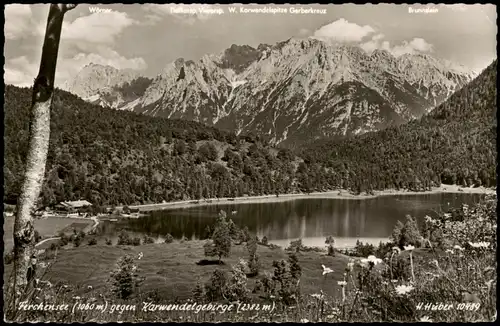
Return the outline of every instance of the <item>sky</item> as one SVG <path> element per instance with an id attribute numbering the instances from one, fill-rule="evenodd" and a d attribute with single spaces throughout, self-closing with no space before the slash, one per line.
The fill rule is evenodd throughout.
<path id="1" fill-rule="evenodd" d="M 108 64 L 119 69 L 131 69 L 139 71 L 145 76 L 154 77 L 165 67 L 178 58 L 197 60 L 206 54 L 218 54 L 233 44 L 257 46 L 261 43 L 273 44 L 294 37 L 311 37 L 329 41 L 357 44 L 368 52 L 377 49 L 385 49 L 397 56 L 406 53 L 427 53 L 465 66 L 479 73 L 496 58 L 496 7 L 492 5 L 412 5 L 372 4 L 316 5 L 229 5 L 122 4 L 100 5 L 79 4 L 76 8 L 66 13 L 63 24 L 56 75 L 56 88 L 72 77 L 88 63 Z M 13 4 L 5 6 L 4 79 L 6 83 L 21 86 L 31 86 L 38 71 L 49 5 L 45 4 L 28 5 Z M 260 12 L 249 12 L 249 9 L 260 9 Z M 317 9 L 315 13 L 306 10 Z M 231 14 L 230 7 L 236 9 Z"/>

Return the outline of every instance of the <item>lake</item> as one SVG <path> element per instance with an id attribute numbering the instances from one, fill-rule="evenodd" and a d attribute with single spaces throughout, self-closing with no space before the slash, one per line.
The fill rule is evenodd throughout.
<path id="1" fill-rule="evenodd" d="M 418 221 L 422 221 L 425 215 L 435 216 L 440 211 L 447 211 L 447 208 L 459 207 L 464 203 L 472 205 L 485 195 L 458 193 L 433 194 L 383 196 L 367 199 L 298 199 L 280 202 L 229 204 L 154 211 L 149 212 L 148 216 L 134 220 L 129 220 L 127 227 L 136 232 L 158 235 L 172 234 L 176 238 L 184 237 L 191 239 L 198 239 L 203 236 L 206 226 L 214 223 L 220 210 L 225 210 L 230 218 L 241 227 L 246 226 L 261 239 L 264 235 L 273 243 L 286 247 L 291 240 L 301 239 L 306 246 L 324 246 L 325 237 L 331 234 L 335 238 L 337 248 L 348 248 L 354 246 L 357 240 L 374 244 L 387 240 L 398 220 L 404 221 L 407 214 L 417 217 Z"/>

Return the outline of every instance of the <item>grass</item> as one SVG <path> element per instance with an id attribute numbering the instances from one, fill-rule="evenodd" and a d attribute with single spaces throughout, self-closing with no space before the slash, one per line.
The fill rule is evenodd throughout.
<path id="1" fill-rule="evenodd" d="M 231 257 L 223 259 L 224 265 L 214 265 L 202 266 L 195 264 L 200 260 L 205 259 L 203 247 L 204 241 L 194 241 L 176 242 L 169 244 L 151 244 L 136 246 L 107 246 L 101 239 L 98 245 L 88 246 L 86 238 L 80 247 L 63 249 L 59 251 L 58 258 L 46 276 L 49 281 L 67 284 L 80 284 L 85 288 L 90 285 L 96 290 L 104 288 L 109 277 L 109 272 L 114 269 L 116 261 L 121 257 L 130 253 L 137 255 L 141 252 L 145 255 L 137 262 L 142 274 L 146 279 L 140 291 L 146 293 L 157 289 L 159 296 L 171 300 L 185 300 L 192 297 L 191 291 L 198 280 L 206 284 L 215 269 L 231 270 L 231 266 L 237 263 L 240 257 L 246 259 L 248 255 L 245 245 L 232 246 Z M 322 289 L 329 295 L 336 296 L 340 293 L 336 281 L 341 280 L 343 271 L 349 258 L 343 255 L 332 257 L 328 256 L 324 253 L 310 252 L 298 252 L 299 262 L 303 270 L 303 275 L 301 280 L 303 292 L 313 294 Z M 288 255 L 281 249 L 272 249 L 258 245 L 258 252 L 262 267 L 262 273 L 266 272 L 273 273 L 272 261 L 282 259 L 287 259 Z M 330 274 L 326 277 L 322 276 L 322 263 L 338 272 Z M 12 265 L 6 265 L 4 277 L 10 276 Z M 255 280 L 249 278 L 249 289 L 253 288 Z"/>
<path id="2" fill-rule="evenodd" d="M 89 220 L 68 218 L 58 217 L 49 217 L 45 219 L 34 219 L 35 230 L 37 230 L 42 238 L 45 238 L 57 235 L 59 231 L 72 228 L 77 228 L 77 231 L 84 229 L 88 226 L 93 224 L 93 221 Z M 13 242 L 14 216 L 10 217 L 4 217 L 4 253 L 10 251 L 13 247 Z"/>
<path id="3" fill-rule="evenodd" d="M 447 322 L 490 322 L 496 320 L 496 198 L 490 198 L 472 208 L 463 206 L 462 210 L 444 214 L 436 219 L 426 220 L 421 231 L 429 237 L 423 241 L 417 229 L 402 229 L 399 241 L 402 251 L 392 248 L 378 258 L 359 259 L 351 266 L 349 257 L 339 254 L 334 257 L 327 256 L 325 252 L 303 251 L 296 253 L 301 270 L 300 283 L 293 276 L 291 267 L 272 269 L 272 261 L 289 258 L 286 251 L 259 245 L 257 250 L 262 268 L 260 274 L 274 274 L 281 286 L 271 293 L 273 297 L 264 298 L 257 294 L 251 294 L 251 303 L 275 302 L 277 309 L 271 312 L 251 311 L 242 314 L 237 312 L 223 313 L 207 312 L 196 314 L 191 311 L 159 311 L 151 313 L 139 311 L 144 301 L 157 304 L 188 303 L 194 298 L 192 291 L 198 282 L 206 284 L 216 268 L 234 272 L 240 258 L 247 258 L 246 245 L 233 245 L 230 258 L 224 258 L 225 265 L 196 265 L 197 262 L 204 259 L 203 241 L 179 241 L 169 244 L 162 243 L 137 246 L 108 246 L 101 244 L 74 248 L 70 245 L 59 251 L 43 278 L 55 284 L 47 289 L 33 289 L 34 302 L 45 302 L 51 304 L 70 303 L 80 299 L 83 303 L 107 300 L 112 304 L 122 303 L 137 306 L 137 311 L 111 314 L 95 311 L 91 312 L 38 314 L 31 312 L 15 320 L 108 321 L 212 322 L 216 321 L 285 322 L 409 322 L 424 321 Z M 110 272 L 116 268 L 116 260 L 130 253 L 138 270 L 138 276 L 145 279 L 133 298 L 126 300 L 114 299 L 107 284 Z M 251 291 L 255 284 L 255 278 L 246 279 L 241 274 L 223 286 L 216 282 L 212 287 L 232 291 L 224 293 L 231 295 L 244 287 Z M 452 310 L 419 310 L 419 304 L 441 304 L 453 304 Z M 322 264 L 334 270 L 333 274 L 322 275 Z M 298 300 L 294 302 L 280 301 L 293 294 Z M 9 275 L 12 265 L 6 265 L 4 278 Z M 418 247 L 428 243 L 429 248 L 415 248 L 406 244 L 413 244 Z M 294 291 L 295 284 L 300 284 L 300 293 Z M 69 289 L 61 292 L 64 283 Z M 247 297 L 243 294 L 235 300 Z M 277 283 L 273 278 L 272 282 L 276 287 Z"/>

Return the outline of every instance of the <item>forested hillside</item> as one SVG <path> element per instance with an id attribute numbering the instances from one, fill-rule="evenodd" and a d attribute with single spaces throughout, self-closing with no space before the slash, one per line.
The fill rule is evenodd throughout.
<path id="1" fill-rule="evenodd" d="M 49 205 L 64 200 L 86 199 L 97 204 L 135 204 L 200 198 L 265 194 L 296 191 L 298 186 L 293 182 L 295 166 L 293 157 L 284 150 L 280 152 L 273 150 L 257 137 L 247 136 L 236 137 L 234 133 L 223 132 L 196 122 L 155 118 L 133 113 L 108 109 L 88 103 L 65 91 L 57 90 L 55 97 L 51 125 L 51 137 L 45 184 L 42 191 L 42 205 Z M 15 203 L 20 191 L 27 150 L 31 89 L 5 86 L 5 117 L 4 202 Z"/>
<path id="2" fill-rule="evenodd" d="M 496 129 L 497 125 L 496 114 L 496 76 L 497 62 L 495 61 L 472 82 L 454 94 L 445 102 L 423 118 L 403 125 L 349 139 L 318 142 L 306 146 L 302 153 L 308 163 L 308 169 L 316 169 L 326 167 L 333 170 L 338 177 L 324 179 L 327 187 L 351 188 L 357 191 L 390 188 L 419 189 L 442 183 L 469 186 L 484 186 L 491 187 L 496 185 Z"/>
<path id="3" fill-rule="evenodd" d="M 113 110 L 90 104 L 69 93 L 57 90 L 52 116 L 52 130 L 45 184 L 42 191 L 41 205 L 49 205 L 64 200 L 86 199 L 98 205 L 134 204 L 205 198 L 333 190 L 341 188 L 357 192 L 389 188 L 421 190 L 443 183 L 456 183 L 468 186 L 496 186 L 496 61 L 475 80 L 433 111 L 431 115 L 404 125 L 348 139 L 317 142 L 309 145 L 296 156 L 289 150 L 272 148 L 257 137 L 239 136 L 194 122 L 150 117 L 133 113 Z M 27 149 L 29 112 L 32 89 L 7 86 L 5 90 L 5 121 L 4 202 L 15 203 L 20 190 Z"/>

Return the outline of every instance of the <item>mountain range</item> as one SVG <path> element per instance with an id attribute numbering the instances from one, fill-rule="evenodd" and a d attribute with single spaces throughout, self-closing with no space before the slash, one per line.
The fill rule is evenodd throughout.
<path id="1" fill-rule="evenodd" d="M 475 74 L 444 60 L 425 54 L 407 54 L 397 57 L 385 50 L 378 50 L 368 53 L 356 45 L 332 44 L 315 39 L 291 39 L 271 45 L 262 44 L 257 47 L 233 45 L 221 53 L 203 56 L 199 61 L 178 59 L 168 65 L 153 79 L 138 79 L 137 73 L 94 64 L 87 65 L 74 79 L 66 84 L 64 88 L 88 101 L 112 108 L 142 113 L 149 116 L 191 120 L 240 134 L 257 134 L 267 137 L 270 143 L 293 146 L 319 138 L 355 135 L 382 129 L 418 118 L 440 104 L 453 93 L 472 80 Z"/>
<path id="2" fill-rule="evenodd" d="M 64 91 L 55 92 L 51 117 L 51 136 L 41 200 L 42 207 L 52 205 L 61 201 L 85 198 L 96 205 L 125 205 L 206 198 L 252 195 L 262 195 L 347 189 L 355 193 L 370 192 L 376 189 L 407 189 L 416 191 L 429 189 L 442 183 L 492 187 L 496 185 L 496 155 L 497 123 L 496 80 L 497 62 L 495 61 L 471 82 L 452 95 L 436 108 L 422 117 L 403 124 L 345 139 L 326 139 L 313 141 L 293 150 L 270 146 L 265 139 L 221 130 L 198 122 L 158 117 L 106 108 L 84 101 L 79 97 Z M 15 204 L 21 190 L 28 149 L 30 106 L 33 89 L 7 85 L 5 89 L 4 114 L 4 203 Z M 136 94 L 145 89 L 146 83 L 133 82 L 120 88 L 127 94 Z"/>

